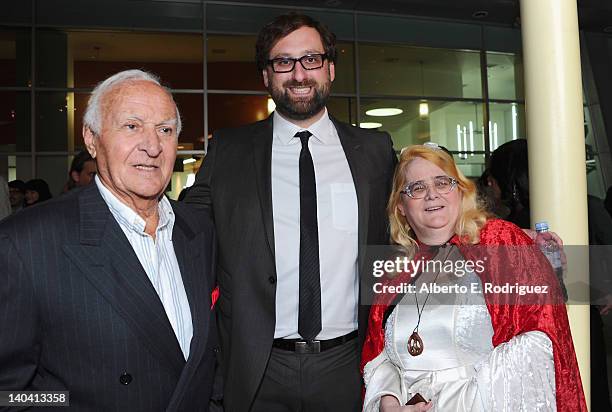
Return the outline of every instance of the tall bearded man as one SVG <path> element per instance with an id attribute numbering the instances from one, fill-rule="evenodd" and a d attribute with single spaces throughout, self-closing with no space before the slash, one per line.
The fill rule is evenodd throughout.
<path id="1" fill-rule="evenodd" d="M 365 245 L 387 243 L 386 203 L 396 160 L 389 134 L 360 129 L 338 121 L 327 112 L 326 104 L 335 75 L 336 53 L 335 36 L 320 23 L 305 15 L 290 14 L 277 17 L 260 31 L 256 46 L 256 59 L 265 85 L 276 104 L 276 111 L 267 120 L 237 128 L 216 131 L 203 165 L 186 200 L 198 205 L 213 217 L 218 236 L 219 323 L 225 383 L 224 404 L 226 411 L 360 411 L 361 380 L 359 370 L 360 343 L 365 331 L 368 308 L 360 305 L 359 292 Z"/>

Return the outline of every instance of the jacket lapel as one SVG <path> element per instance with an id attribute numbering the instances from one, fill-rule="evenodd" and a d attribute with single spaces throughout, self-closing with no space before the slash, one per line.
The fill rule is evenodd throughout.
<path id="1" fill-rule="evenodd" d="M 82 191 L 79 197 L 80 243 L 64 245 L 62 250 L 75 264 L 92 284 L 124 319 L 145 345 L 179 375 L 185 363 L 177 340 L 158 296 L 124 233 L 109 211 L 95 184 Z"/>
<path id="2" fill-rule="evenodd" d="M 172 238 L 174 249 L 176 254 L 191 312 L 193 327 L 193 335 L 188 362 L 202 356 L 202 350 L 205 346 L 208 338 L 208 328 L 210 320 L 211 307 L 211 296 L 207 293 L 213 288 L 207 283 L 210 276 L 206 273 L 211 270 L 213 262 L 202 261 L 201 251 L 212 239 L 203 239 L 202 234 L 196 235 L 191 228 L 196 226 L 189 223 L 187 218 L 173 205 L 176 218 Z"/>
<path id="3" fill-rule="evenodd" d="M 368 179 L 367 162 L 359 136 L 354 133 L 349 126 L 330 116 L 338 133 L 339 138 L 347 159 L 354 183 L 357 197 L 358 209 L 358 230 L 359 266 L 361 267 L 364 258 L 364 254 L 362 249 L 367 243 L 369 207 L 369 200 L 370 188 Z"/>
<path id="4" fill-rule="evenodd" d="M 215 262 L 204 260 L 201 251 L 215 239 L 205 239 L 201 231 L 197 236 L 191 228 L 197 227 L 197 222 L 190 221 L 189 217 L 181 212 L 181 208 L 176 203 L 171 201 L 176 218 L 172 236 L 173 245 L 179 265 L 191 312 L 193 327 L 193 336 L 191 342 L 189 356 L 186 365 L 178 382 L 168 410 L 172 410 L 174 406 L 179 405 L 184 392 L 192 385 L 191 380 L 201 361 L 206 349 L 210 332 L 211 300 L 210 292 L 213 288 L 209 284 L 210 275 L 206 272 L 213 270 Z M 212 255 L 214 260 L 214 249 Z"/>
<path id="5" fill-rule="evenodd" d="M 271 164 L 272 150 L 273 128 L 272 115 L 268 119 L 258 123 L 251 137 L 252 141 L 252 150 L 254 163 L 256 174 L 256 185 L 260 201 L 264 226 L 267 242 L 273 257 L 275 253 L 274 233 L 272 199 L 271 176 Z"/>

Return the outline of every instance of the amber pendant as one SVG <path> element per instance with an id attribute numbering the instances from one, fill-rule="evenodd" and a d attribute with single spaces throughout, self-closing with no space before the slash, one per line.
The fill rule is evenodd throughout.
<path id="1" fill-rule="evenodd" d="M 410 355 L 415 356 L 422 354 L 424 347 L 423 342 L 421 338 L 418 333 L 417 331 L 413 332 L 409 338 L 407 348 Z"/>

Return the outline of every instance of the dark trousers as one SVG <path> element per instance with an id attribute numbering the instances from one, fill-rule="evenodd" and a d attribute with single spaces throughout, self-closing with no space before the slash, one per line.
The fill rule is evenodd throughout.
<path id="1" fill-rule="evenodd" d="M 349 342 L 317 354 L 299 354 L 289 351 L 273 348 L 262 383 L 256 395 L 251 412 L 323 412 L 327 411 L 344 412 L 356 412 L 361 410 L 361 376 L 359 370 L 358 340 L 354 339 Z"/>

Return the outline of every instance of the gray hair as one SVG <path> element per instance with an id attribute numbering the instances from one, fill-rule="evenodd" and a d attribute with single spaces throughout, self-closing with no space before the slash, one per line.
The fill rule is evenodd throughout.
<path id="1" fill-rule="evenodd" d="M 94 89 L 88 101 L 87 107 L 83 119 L 84 126 L 90 129 L 92 133 L 97 135 L 101 130 L 102 119 L 101 108 L 101 102 L 104 96 L 115 87 L 125 82 L 142 81 L 149 81 L 159 86 L 166 91 L 173 101 L 174 100 L 170 91 L 165 87 L 161 85 L 158 77 L 151 73 L 136 69 L 132 69 L 117 73 L 98 84 Z M 181 118 L 178 107 L 175 102 L 177 123 L 176 126 L 176 134 L 179 136 L 182 128 Z"/>

